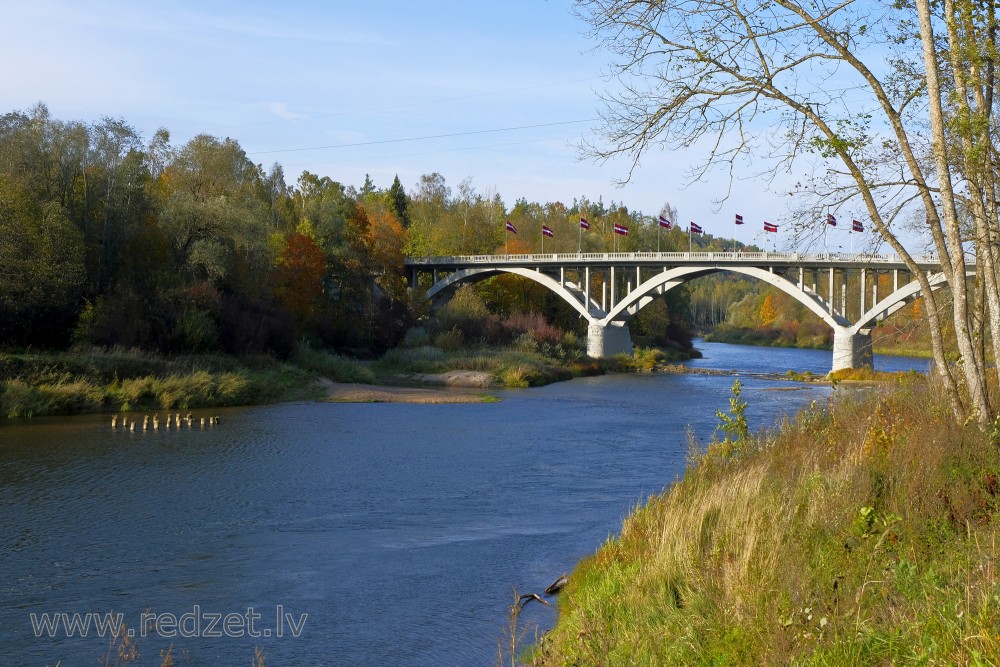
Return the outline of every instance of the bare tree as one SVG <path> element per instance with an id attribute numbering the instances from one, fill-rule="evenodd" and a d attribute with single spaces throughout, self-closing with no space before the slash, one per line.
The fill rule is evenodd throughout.
<path id="1" fill-rule="evenodd" d="M 796 167 L 803 156 L 824 164 L 822 184 L 813 194 L 826 206 L 860 201 L 879 235 L 908 265 L 929 302 L 926 310 L 936 367 L 946 387 L 956 419 L 974 418 L 984 425 L 991 416 L 983 355 L 976 354 L 966 275 L 967 238 L 962 236 L 960 209 L 964 206 L 976 220 L 973 250 L 983 257 L 983 280 L 992 331 L 1000 332 L 1000 300 L 995 273 L 996 198 L 991 119 L 993 3 L 948 0 L 932 9 L 927 0 L 916 0 L 915 7 L 905 2 L 752 0 L 577 0 L 577 10 L 601 44 L 614 55 L 613 74 L 620 85 L 606 95 L 602 133 L 607 143 L 585 145 L 585 151 L 599 160 L 625 156 L 632 161 L 627 180 L 643 154 L 653 146 L 687 149 L 710 146 L 692 172 L 694 180 L 719 166 L 735 176 L 741 161 L 751 157 L 762 179 Z M 956 368 L 946 363 L 942 320 L 930 282 L 898 235 L 896 220 L 922 208 L 926 232 L 939 256 L 953 298 L 950 312 L 961 362 Z"/>

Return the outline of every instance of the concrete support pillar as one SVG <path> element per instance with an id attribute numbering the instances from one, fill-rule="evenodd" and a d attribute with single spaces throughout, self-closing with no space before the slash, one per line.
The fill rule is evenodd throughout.
<path id="1" fill-rule="evenodd" d="M 610 269 L 610 305 L 611 309 L 614 309 L 616 302 L 616 279 L 615 268 L 613 265 Z"/>
<path id="2" fill-rule="evenodd" d="M 585 304 L 587 308 L 589 314 L 591 311 L 591 302 L 590 295 L 591 291 L 590 276 L 590 268 L 588 265 L 585 269 Z"/>
<path id="3" fill-rule="evenodd" d="M 866 307 L 867 271 L 863 267 L 860 272 L 860 305 L 859 316 L 866 312 Z"/>
<path id="4" fill-rule="evenodd" d="M 851 334 L 849 329 L 839 328 L 835 330 L 833 351 L 832 372 L 844 369 L 866 367 L 871 368 L 873 364 L 872 355 L 872 339 L 870 333 L 861 333 Z"/>
<path id="5" fill-rule="evenodd" d="M 828 294 L 828 306 L 830 315 L 834 314 L 834 300 L 835 290 L 834 286 L 835 282 L 835 272 L 834 268 L 830 268 L 829 271 Z"/>
<path id="6" fill-rule="evenodd" d="M 593 358 L 604 358 L 613 356 L 617 354 L 624 354 L 631 355 L 633 351 L 629 328 L 625 323 L 612 323 L 607 325 L 591 322 L 588 327 L 587 354 Z"/>

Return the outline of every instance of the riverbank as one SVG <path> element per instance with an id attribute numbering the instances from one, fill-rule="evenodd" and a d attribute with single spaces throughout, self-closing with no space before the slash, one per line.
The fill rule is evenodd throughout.
<path id="1" fill-rule="evenodd" d="M 705 341 L 761 347 L 770 347 L 800 349 L 832 350 L 832 339 L 810 337 L 803 340 L 794 340 L 787 337 L 780 331 L 749 329 L 725 326 L 701 334 Z M 896 344 L 884 344 L 876 339 L 873 344 L 873 353 L 878 355 L 916 357 L 930 359 L 932 355 L 928 347 Z"/>
<path id="2" fill-rule="evenodd" d="M 808 410 L 758 438 L 731 426 L 723 434 L 727 438 L 691 455 L 687 472 L 667 493 L 653 497 L 625 520 L 621 533 L 575 567 L 559 600 L 559 621 L 529 656 L 533 665 L 596 664 L 664 665 L 679 664 L 993 664 L 986 656 L 1000 655 L 1000 585 L 996 521 L 1000 503 L 1000 455 L 992 435 L 953 424 L 946 405 L 925 381 L 914 379 L 888 390 L 836 395 L 829 405 Z"/>
<path id="3" fill-rule="evenodd" d="M 0 416 L 8 418 L 48 416 L 101 412 L 125 412 L 134 410 L 189 409 L 259 404 L 327 398 L 340 401 L 475 402 L 496 400 L 481 392 L 449 392 L 429 387 L 506 388 L 537 386 L 579 377 L 614 372 L 650 371 L 669 357 L 659 350 L 638 348 L 632 357 L 592 360 L 578 352 L 560 350 L 546 354 L 535 348 L 468 349 L 447 351 L 431 346 L 392 349 L 376 361 L 355 360 L 300 345 L 289 359 L 283 362 L 267 356 L 188 355 L 168 356 L 134 350 L 87 349 L 61 353 L 0 353 Z M 372 387 L 333 390 L 319 380 Z M 424 387 L 423 391 L 409 391 L 415 387 Z"/>
<path id="4" fill-rule="evenodd" d="M 324 378 L 317 380 L 326 393 L 326 400 L 334 402 L 365 403 L 381 402 L 386 403 L 440 404 L 461 403 L 484 403 L 498 401 L 496 397 L 487 393 L 476 393 L 456 387 L 488 387 L 489 377 L 484 374 L 458 371 L 438 377 L 427 378 L 437 384 L 439 381 L 443 385 L 433 389 L 418 387 L 391 385 L 372 385 L 353 383 L 340 383 Z"/>

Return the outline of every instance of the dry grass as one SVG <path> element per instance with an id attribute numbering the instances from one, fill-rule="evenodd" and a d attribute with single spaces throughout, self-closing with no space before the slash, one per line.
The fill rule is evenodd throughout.
<path id="1" fill-rule="evenodd" d="M 1000 651 L 1000 589 L 994 564 L 997 554 L 994 516 L 1000 491 L 1000 455 L 988 434 L 953 425 L 943 401 L 925 383 L 913 381 L 888 390 L 847 396 L 788 421 L 762 439 L 715 444 L 695 454 L 683 479 L 664 495 L 653 497 L 626 520 L 621 535 L 579 564 L 561 598 L 559 624 L 536 648 L 531 660 L 538 665 L 586 664 L 657 665 L 728 664 L 995 664 Z"/>

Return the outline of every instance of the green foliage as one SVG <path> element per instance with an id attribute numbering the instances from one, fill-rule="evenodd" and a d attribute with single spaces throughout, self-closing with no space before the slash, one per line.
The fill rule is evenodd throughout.
<path id="1" fill-rule="evenodd" d="M 745 414 L 748 406 L 747 401 L 741 398 L 742 390 L 742 384 L 739 379 L 735 379 L 731 389 L 730 408 L 729 413 L 716 410 L 716 416 L 719 421 L 718 430 L 724 434 L 724 442 L 735 444 L 745 443 L 750 437 L 749 429 Z"/>

